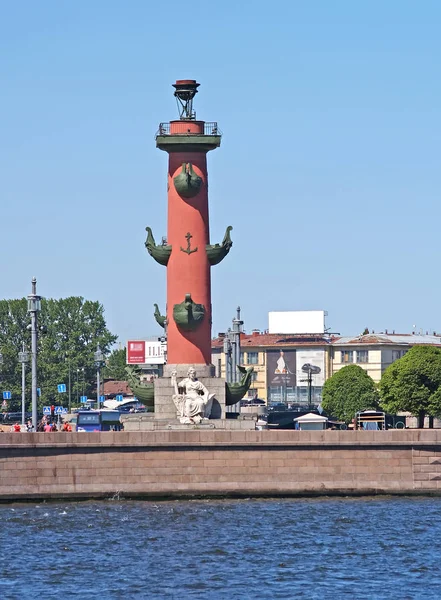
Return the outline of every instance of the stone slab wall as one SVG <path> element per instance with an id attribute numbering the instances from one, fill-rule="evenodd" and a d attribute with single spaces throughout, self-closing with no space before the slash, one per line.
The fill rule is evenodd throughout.
<path id="1" fill-rule="evenodd" d="M 189 431 L 108 432 L 98 433 L 0 433 L 0 501 L 52 498 L 110 497 L 116 494 L 127 497 L 157 498 L 199 496 L 288 496 L 292 495 L 440 493 L 441 487 L 441 430 L 396 430 L 384 432 L 356 431 L 243 431 L 195 430 Z"/>

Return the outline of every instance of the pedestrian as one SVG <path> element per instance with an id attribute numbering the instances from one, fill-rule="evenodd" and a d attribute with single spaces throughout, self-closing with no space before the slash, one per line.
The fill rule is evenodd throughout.
<path id="1" fill-rule="evenodd" d="M 52 427 L 47 421 L 43 428 L 43 431 L 46 432 L 50 432 L 52 431 Z"/>
<path id="2" fill-rule="evenodd" d="M 21 432 L 21 427 L 20 423 L 15 423 L 13 427 L 13 431 L 16 432 Z"/>
<path id="3" fill-rule="evenodd" d="M 28 420 L 27 425 L 27 432 L 34 432 L 34 428 L 31 420 Z"/>

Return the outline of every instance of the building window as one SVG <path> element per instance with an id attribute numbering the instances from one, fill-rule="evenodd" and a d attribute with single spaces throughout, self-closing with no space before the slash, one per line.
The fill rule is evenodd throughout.
<path id="1" fill-rule="evenodd" d="M 399 359 L 407 352 L 404 350 L 392 350 L 392 361 L 394 361 Z"/>
<path id="2" fill-rule="evenodd" d="M 368 363 L 368 350 L 357 350 L 356 355 L 356 362 L 359 363 Z"/>
<path id="3" fill-rule="evenodd" d="M 245 354 L 244 352 L 240 352 L 240 354 L 239 361 L 241 365 L 245 364 Z"/>
<path id="4" fill-rule="evenodd" d="M 254 370 L 251 374 L 251 381 L 254 382 L 256 381 L 258 377 L 258 373 L 255 371 Z"/>
<path id="5" fill-rule="evenodd" d="M 258 390 L 253 388 L 252 388 L 248 390 L 247 395 L 248 398 L 257 398 L 258 396 Z"/>
<path id="6" fill-rule="evenodd" d="M 258 364 L 258 352 L 248 352 L 247 355 L 247 363 L 250 364 Z"/>
<path id="7" fill-rule="evenodd" d="M 353 350 L 342 350 L 341 353 L 341 362 L 344 363 L 353 363 Z"/>

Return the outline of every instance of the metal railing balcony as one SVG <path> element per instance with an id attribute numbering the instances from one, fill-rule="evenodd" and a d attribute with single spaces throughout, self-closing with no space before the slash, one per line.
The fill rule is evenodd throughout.
<path id="1" fill-rule="evenodd" d="M 170 125 L 169 121 L 164 123 L 160 123 L 159 128 L 155 135 L 155 138 L 159 136 L 177 135 L 200 136 L 221 136 L 222 134 L 218 126 L 217 122 L 205 122 L 204 124 L 203 131 L 196 133 L 191 132 L 191 133 L 183 131 L 181 132 L 173 132 L 173 134 L 170 133 Z M 181 122 L 185 125 L 185 120 Z M 193 123 L 190 120 L 189 123 Z"/>

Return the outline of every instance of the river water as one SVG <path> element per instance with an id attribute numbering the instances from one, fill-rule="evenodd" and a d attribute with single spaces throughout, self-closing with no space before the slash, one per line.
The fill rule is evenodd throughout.
<path id="1" fill-rule="evenodd" d="M 96 502 L 52 503 L 0 505 L 0 596 L 1 600 L 54 599 L 180 599 L 321 599 L 441 599 L 441 498 L 379 498 L 353 499 L 239 500 L 209 500 L 153 502 L 114 500 Z"/>

